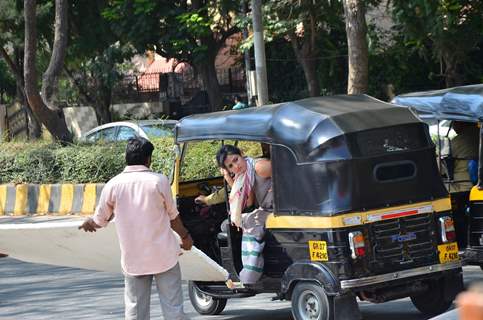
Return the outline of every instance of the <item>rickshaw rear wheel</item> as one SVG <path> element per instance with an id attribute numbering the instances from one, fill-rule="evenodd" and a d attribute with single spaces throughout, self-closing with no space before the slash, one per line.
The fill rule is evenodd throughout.
<path id="1" fill-rule="evenodd" d="M 330 298 L 321 286 L 315 283 L 305 282 L 300 282 L 296 284 L 291 297 L 292 303 L 292 314 L 296 320 L 328 320 L 332 318 Z"/>
<path id="2" fill-rule="evenodd" d="M 189 295 L 190 301 L 194 308 L 199 314 L 206 315 L 217 315 L 221 313 L 224 309 L 226 307 L 227 299 L 221 298 L 216 298 L 202 293 L 192 281 L 189 281 L 188 286 Z"/>
<path id="3" fill-rule="evenodd" d="M 420 294 L 411 296 L 411 300 L 414 306 L 422 313 L 429 316 L 435 316 L 444 312 L 448 310 L 451 305 L 452 305 L 453 301 L 444 296 L 444 289 L 443 280 L 437 281 L 431 281 L 428 290 Z"/>

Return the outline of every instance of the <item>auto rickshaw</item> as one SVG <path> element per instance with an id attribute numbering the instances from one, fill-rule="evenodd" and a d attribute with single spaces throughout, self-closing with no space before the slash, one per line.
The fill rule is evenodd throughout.
<path id="1" fill-rule="evenodd" d="M 462 271 L 456 242 L 449 196 L 439 176 L 434 145 L 429 136 L 427 126 L 408 109 L 397 107 L 365 95 L 342 95 L 315 98 L 245 109 L 195 115 L 183 118 L 177 125 L 175 138 L 180 151 L 174 171 L 174 187 L 182 220 L 190 231 L 195 245 L 226 269 L 235 282 L 241 269 L 240 248 L 241 234 L 235 227 L 221 233 L 220 225 L 227 217 L 227 203 L 206 207 L 194 203 L 195 196 L 221 190 L 224 184 L 214 160 L 216 150 L 224 143 L 261 143 L 270 145 L 274 199 L 274 209 L 266 221 L 263 276 L 257 283 L 229 289 L 223 282 L 189 282 L 189 296 L 194 307 L 200 314 L 213 315 L 222 312 L 228 299 L 252 296 L 261 293 L 274 293 L 274 299 L 291 300 L 294 319 L 358 319 L 361 315 L 355 298 L 378 303 L 410 296 L 417 309 L 430 315 L 445 312 L 462 286 Z M 194 176 L 186 177 L 186 166 L 201 164 L 211 168 L 202 169 Z M 201 143 L 203 148 L 192 147 Z"/>
<path id="2" fill-rule="evenodd" d="M 483 268 L 483 157 L 483 151 L 482 147 L 483 137 L 483 130 L 482 126 L 483 118 L 483 84 L 477 84 L 434 91 L 418 92 L 401 95 L 396 97 L 393 102 L 399 105 L 409 107 L 416 111 L 424 121 L 432 120 L 439 122 L 447 120 L 472 123 L 480 127 L 477 183 L 467 194 L 468 205 L 461 213 L 464 224 L 462 239 L 462 243 L 458 243 L 460 249 L 464 250 L 463 257 L 463 262 L 472 265 L 478 265 Z M 446 155 L 443 146 L 448 131 L 437 134 L 437 144 L 441 146 L 438 155 L 441 162 L 440 168 L 445 168 L 443 160 Z M 446 174 L 443 177 L 449 191 L 451 191 L 451 184 L 456 182 L 452 176 Z M 457 210 L 453 210 L 455 215 Z M 454 198 L 452 203 L 455 203 Z"/>

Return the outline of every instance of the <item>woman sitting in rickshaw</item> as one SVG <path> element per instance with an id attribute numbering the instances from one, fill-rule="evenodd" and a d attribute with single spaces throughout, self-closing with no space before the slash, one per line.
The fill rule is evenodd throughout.
<path id="1" fill-rule="evenodd" d="M 242 260 L 243 268 L 239 275 L 241 282 L 247 284 L 254 283 L 262 276 L 264 263 L 262 253 L 264 246 L 265 221 L 273 208 L 272 181 L 271 182 L 272 170 L 271 161 L 264 158 L 255 159 L 248 157 L 243 157 L 241 150 L 235 146 L 229 145 L 223 145 L 216 155 L 218 166 L 222 169 L 224 177 L 231 189 L 229 197 L 231 223 L 238 228 L 241 228 L 243 232 L 242 243 Z M 257 209 L 247 213 L 242 214 L 243 210 L 254 205 Z"/>

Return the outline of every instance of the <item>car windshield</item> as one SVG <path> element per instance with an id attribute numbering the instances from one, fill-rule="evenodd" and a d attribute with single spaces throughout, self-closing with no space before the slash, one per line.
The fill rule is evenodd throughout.
<path id="1" fill-rule="evenodd" d="M 146 134 L 147 136 L 162 137 L 170 137 L 174 136 L 173 127 L 171 126 L 159 124 L 151 124 L 149 125 L 142 125 L 141 127 Z"/>

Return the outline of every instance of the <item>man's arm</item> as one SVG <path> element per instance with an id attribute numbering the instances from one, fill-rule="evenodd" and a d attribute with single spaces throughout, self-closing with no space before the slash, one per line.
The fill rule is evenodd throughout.
<path id="1" fill-rule="evenodd" d="M 202 203 L 209 206 L 225 202 L 225 190 L 226 189 L 222 188 L 221 189 L 214 192 L 207 196 L 202 195 L 198 196 L 195 200 L 196 203 Z"/>

